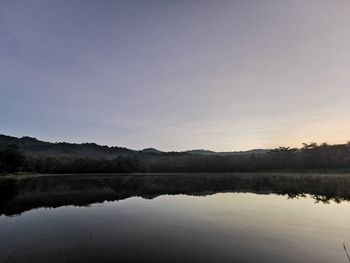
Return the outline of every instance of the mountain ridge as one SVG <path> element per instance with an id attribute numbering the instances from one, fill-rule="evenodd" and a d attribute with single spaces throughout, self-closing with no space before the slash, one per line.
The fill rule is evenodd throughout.
<path id="1" fill-rule="evenodd" d="M 49 142 L 38 140 L 37 138 L 26 136 L 18 137 L 0 134 L 0 150 L 9 146 L 15 144 L 23 151 L 25 155 L 40 157 L 44 156 L 51 157 L 86 157 L 101 158 L 101 157 L 109 159 L 121 156 L 134 156 L 138 154 L 165 154 L 169 152 L 159 150 L 151 147 L 140 150 L 129 149 L 125 147 L 101 145 L 89 142 L 81 143 L 53 142 Z M 179 151 L 172 151 L 171 153 L 196 155 L 211 156 L 224 156 L 235 155 L 258 154 L 265 154 L 270 150 L 264 149 L 256 149 L 245 151 L 219 152 L 202 149 L 193 149 L 195 150 Z"/>

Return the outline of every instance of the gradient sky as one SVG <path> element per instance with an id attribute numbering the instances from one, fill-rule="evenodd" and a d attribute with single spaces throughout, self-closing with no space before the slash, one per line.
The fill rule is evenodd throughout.
<path id="1" fill-rule="evenodd" d="M 49 141 L 92 142 L 138 149 L 153 147 L 163 150 L 183 150 L 197 148 L 225 151 L 282 146 L 300 146 L 302 142 L 318 142 L 341 143 L 350 140 L 350 0 L 259 0 L 205 1 L 157 0 L 153 1 L 61 0 L 0 0 L 0 133 L 18 136 L 26 135 Z"/>

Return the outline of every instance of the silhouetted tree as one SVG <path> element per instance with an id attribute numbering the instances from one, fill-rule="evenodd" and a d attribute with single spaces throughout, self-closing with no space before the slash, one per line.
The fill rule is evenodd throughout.
<path id="1" fill-rule="evenodd" d="M 21 170 L 24 162 L 25 158 L 23 154 L 17 145 L 9 145 L 4 151 L 0 152 L 0 172 L 17 172 Z"/>

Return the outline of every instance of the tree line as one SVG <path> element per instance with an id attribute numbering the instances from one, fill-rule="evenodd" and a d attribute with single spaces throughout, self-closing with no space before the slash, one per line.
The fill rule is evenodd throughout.
<path id="1" fill-rule="evenodd" d="M 17 145 L 11 145 L 0 151 L 0 173 L 15 173 L 19 172 L 38 173 L 112 173 L 153 172 L 239 172 L 281 170 L 322 169 L 346 169 L 350 168 L 350 141 L 346 144 L 336 145 L 309 143 L 305 143 L 302 148 L 279 147 L 264 154 L 230 155 L 226 156 L 218 155 L 203 155 L 177 152 L 161 153 L 141 153 L 130 156 L 119 156 L 113 159 L 99 158 L 68 158 L 38 157 L 26 156 Z"/>

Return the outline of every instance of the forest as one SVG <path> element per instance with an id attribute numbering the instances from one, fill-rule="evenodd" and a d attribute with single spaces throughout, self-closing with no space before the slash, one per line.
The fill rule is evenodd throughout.
<path id="1" fill-rule="evenodd" d="M 58 174 L 81 173 L 162 173 L 221 172 L 254 172 L 282 170 L 291 171 L 295 170 L 316 169 L 350 169 L 350 142 L 345 144 L 331 145 L 324 143 L 320 144 L 312 143 L 304 143 L 302 148 L 281 147 L 257 154 L 253 152 L 246 154 L 229 154 L 225 155 L 219 154 L 204 155 L 199 153 L 181 152 L 135 151 L 124 148 L 118 152 L 104 156 L 89 153 L 81 156 L 74 155 L 70 155 L 68 150 L 64 151 L 66 155 L 54 154 L 50 154 L 42 150 L 40 154 L 34 154 L 24 147 L 21 143 L 1 144 L 0 151 L 0 174 L 19 173 L 35 173 Z"/>

